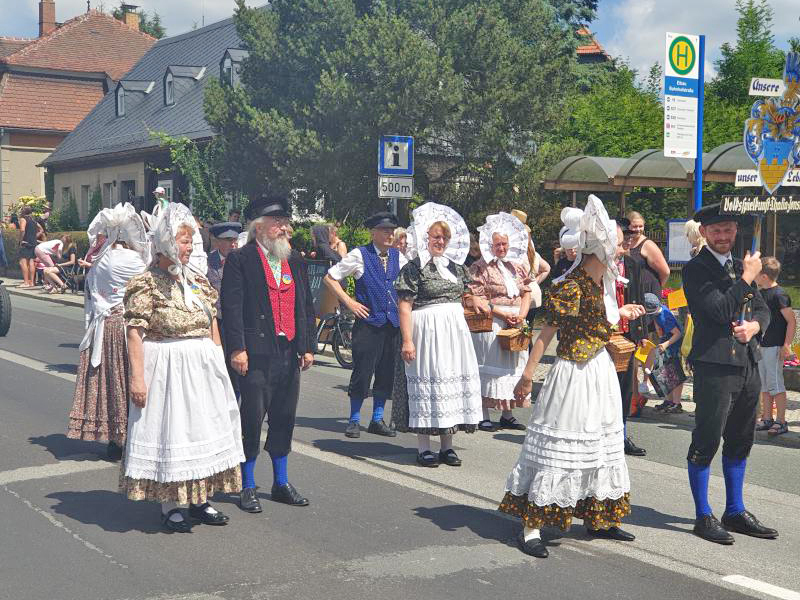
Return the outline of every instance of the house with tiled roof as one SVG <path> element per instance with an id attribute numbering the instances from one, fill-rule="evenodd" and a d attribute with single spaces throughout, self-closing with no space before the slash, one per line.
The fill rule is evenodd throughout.
<path id="1" fill-rule="evenodd" d="M 0 213 L 21 195 L 45 195 L 44 169 L 39 165 L 152 46 L 156 39 L 138 30 L 138 14 L 126 13 L 124 22 L 94 9 L 60 24 L 56 22 L 55 0 L 40 0 L 39 5 L 39 38 L 0 37 Z M 88 204 L 88 195 L 84 199 L 76 189 L 78 205 Z"/>
<path id="2" fill-rule="evenodd" d="M 594 63 L 610 61 L 611 57 L 607 53 L 594 36 L 587 26 L 577 29 L 577 34 L 581 41 L 577 49 L 577 61 L 584 64 L 589 63 Z"/>

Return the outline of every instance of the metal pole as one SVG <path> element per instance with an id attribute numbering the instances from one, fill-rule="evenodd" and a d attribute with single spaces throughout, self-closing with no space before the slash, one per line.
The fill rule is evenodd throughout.
<path id="1" fill-rule="evenodd" d="M 704 96 L 704 67 L 705 45 L 705 35 L 699 35 L 698 94 L 697 129 L 697 146 L 695 162 L 694 199 L 694 210 L 696 211 L 700 209 L 702 205 L 703 164 L 703 148 Z"/>

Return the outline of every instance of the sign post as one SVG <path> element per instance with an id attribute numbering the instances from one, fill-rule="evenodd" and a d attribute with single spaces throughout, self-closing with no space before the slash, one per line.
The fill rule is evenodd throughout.
<path id="1" fill-rule="evenodd" d="M 392 136 L 381 136 L 379 143 L 378 156 L 378 194 L 379 198 L 387 199 L 391 212 L 397 215 L 397 199 L 409 199 L 413 197 L 414 151 L 414 137 L 390 135 Z"/>

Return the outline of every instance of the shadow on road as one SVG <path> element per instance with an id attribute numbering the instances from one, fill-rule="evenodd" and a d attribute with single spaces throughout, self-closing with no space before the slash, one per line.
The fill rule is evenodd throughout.
<path id="1" fill-rule="evenodd" d="M 97 454 L 99 458 L 105 458 L 106 454 L 106 442 L 100 442 L 69 439 L 63 434 L 49 434 L 49 435 L 30 437 L 28 440 L 30 444 L 41 446 L 49 452 L 57 459 L 61 460 L 70 459 L 75 455 Z"/>
<path id="2" fill-rule="evenodd" d="M 45 367 L 48 372 L 77 375 L 77 364 L 61 363 L 59 364 L 49 364 Z"/>
<path id="3" fill-rule="evenodd" d="M 76 349 L 80 348 L 78 343 L 62 343 L 57 346 L 60 348 L 67 348 Z"/>
<path id="4" fill-rule="evenodd" d="M 632 505 L 632 510 L 630 515 L 624 519 L 622 527 L 627 523 L 638 526 L 671 531 L 684 532 L 690 532 L 694 524 L 694 519 L 666 514 L 646 506 Z M 675 525 L 687 525 L 690 527 L 681 527 Z"/>
<path id="5" fill-rule="evenodd" d="M 351 440 L 321 439 L 313 442 L 315 447 L 325 452 L 329 452 L 351 458 L 369 458 L 389 463 L 407 465 L 413 463 L 416 456 L 416 449 L 385 442 L 376 442 Z"/>
<path id="6" fill-rule="evenodd" d="M 448 505 L 436 507 L 419 507 L 414 509 L 414 515 L 419 518 L 426 519 L 444 531 L 452 532 L 466 528 L 483 539 L 499 542 L 509 546 L 516 546 L 515 538 L 520 526 L 506 518 L 498 512 L 464 505 Z"/>
<path id="7" fill-rule="evenodd" d="M 48 494 L 47 498 L 59 501 L 50 509 L 55 513 L 88 525 L 97 525 L 105 531 L 122 533 L 133 531 L 139 531 L 150 534 L 163 532 L 160 521 L 160 506 L 153 502 L 135 502 L 127 500 L 121 493 L 106 490 L 79 491 L 67 491 Z"/>

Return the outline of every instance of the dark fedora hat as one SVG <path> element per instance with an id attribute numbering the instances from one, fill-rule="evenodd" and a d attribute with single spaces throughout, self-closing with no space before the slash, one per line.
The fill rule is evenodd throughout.
<path id="1" fill-rule="evenodd" d="M 398 227 L 398 221 L 396 216 L 389 212 L 378 212 L 367 218 L 364 222 L 364 226 L 369 229 L 382 228 L 389 228 L 393 229 Z"/>

